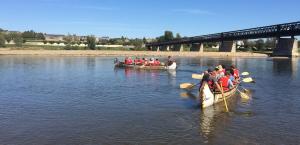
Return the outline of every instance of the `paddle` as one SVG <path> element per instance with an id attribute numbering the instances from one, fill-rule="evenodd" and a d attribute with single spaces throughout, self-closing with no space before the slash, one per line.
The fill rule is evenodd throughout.
<path id="1" fill-rule="evenodd" d="M 195 79 L 202 79 L 203 78 L 203 74 L 192 74 L 192 78 Z"/>
<path id="2" fill-rule="evenodd" d="M 250 77 L 246 78 L 243 78 L 242 81 L 246 83 L 255 83 L 255 81 Z"/>
<path id="3" fill-rule="evenodd" d="M 195 84 L 189 83 L 182 83 L 181 85 L 180 83 L 180 88 L 183 89 L 191 89 L 195 86 L 199 85 L 200 83 Z"/>
<path id="4" fill-rule="evenodd" d="M 242 92 L 238 89 L 237 90 L 240 94 L 243 99 L 250 99 L 250 98 L 246 93 Z"/>
<path id="5" fill-rule="evenodd" d="M 238 86 L 241 87 L 245 92 L 249 92 L 249 90 L 245 88 L 240 85 Z"/>
<path id="6" fill-rule="evenodd" d="M 225 106 L 226 110 L 226 112 L 229 112 L 228 106 L 227 105 L 226 98 L 225 98 L 223 89 L 222 82 L 220 84 L 222 96 Z"/>
<path id="7" fill-rule="evenodd" d="M 180 88 L 183 89 L 189 88 L 190 87 L 194 85 L 195 84 L 189 83 L 182 83 L 181 85 L 180 83 Z"/>
<path id="8" fill-rule="evenodd" d="M 249 75 L 249 72 L 245 72 L 241 73 L 242 76 L 246 76 Z"/>

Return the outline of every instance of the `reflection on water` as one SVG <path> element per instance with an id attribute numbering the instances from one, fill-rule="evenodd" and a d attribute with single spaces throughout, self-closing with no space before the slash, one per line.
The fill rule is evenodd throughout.
<path id="1" fill-rule="evenodd" d="M 298 59 L 254 58 L 208 58 L 204 57 L 198 58 L 175 58 L 178 63 L 178 70 L 174 71 L 146 70 L 122 69 L 113 67 L 113 58 L 109 57 L 41 57 L 19 56 L 0 56 L 0 72 L 1 76 L 0 83 L 0 144 L 95 144 L 221 144 L 300 144 L 299 138 L 300 130 L 299 122 L 300 112 L 300 101 L 299 92 L 300 84 Z M 222 102 L 217 105 L 202 110 L 199 106 L 197 87 L 190 91 L 181 90 L 178 85 L 185 82 L 198 84 L 199 80 L 192 79 L 191 74 L 201 72 L 220 64 L 228 65 L 235 64 L 242 72 L 247 71 L 256 80 L 255 84 L 242 83 L 243 87 L 250 90 L 251 99 L 245 101 L 237 94 L 227 101 L 230 113 L 225 113 L 225 107 Z"/>
<path id="2" fill-rule="evenodd" d="M 294 78 L 296 75 L 297 77 L 298 67 L 298 59 L 296 58 L 274 58 L 272 59 L 273 65 L 273 71 L 274 71 L 276 75 L 281 75 L 290 76 Z"/>
<path id="3" fill-rule="evenodd" d="M 206 143 L 212 143 L 214 139 L 214 135 L 219 132 L 222 131 L 223 128 L 230 125 L 232 116 L 233 118 L 233 110 L 234 112 L 236 107 L 237 101 L 237 94 L 236 94 L 229 99 L 227 101 L 229 108 L 230 112 L 229 113 L 225 112 L 225 106 L 222 102 L 218 104 L 201 110 L 200 115 L 200 128 L 201 134 L 203 138 Z"/>

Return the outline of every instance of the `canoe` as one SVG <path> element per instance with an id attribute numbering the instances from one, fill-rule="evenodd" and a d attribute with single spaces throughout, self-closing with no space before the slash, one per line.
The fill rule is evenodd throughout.
<path id="1" fill-rule="evenodd" d="M 115 67 L 124 68 L 128 68 L 139 69 L 154 70 L 175 70 L 177 66 L 178 65 L 174 62 L 172 65 L 168 66 L 160 65 L 162 66 L 153 66 L 137 65 L 127 65 L 123 63 L 119 63 L 115 64 Z"/>
<path id="2" fill-rule="evenodd" d="M 207 83 L 203 83 L 204 86 L 202 90 L 201 89 L 199 93 L 200 99 L 200 103 L 201 101 L 202 108 L 205 108 L 221 102 L 223 102 L 223 97 L 221 92 L 212 92 L 209 87 Z M 228 99 L 233 96 L 234 96 L 237 90 L 238 84 L 231 89 L 225 92 L 224 93 L 225 98 Z"/>

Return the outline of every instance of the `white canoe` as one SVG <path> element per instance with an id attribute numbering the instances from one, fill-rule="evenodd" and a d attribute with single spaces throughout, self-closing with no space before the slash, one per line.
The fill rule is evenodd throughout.
<path id="1" fill-rule="evenodd" d="M 207 83 L 203 83 L 204 86 L 202 90 L 200 90 L 199 94 L 201 102 L 202 108 L 205 108 L 221 102 L 223 102 L 223 100 L 222 93 L 220 92 L 212 92 L 209 87 Z M 230 98 L 231 97 L 236 93 L 238 85 L 235 85 L 231 90 L 224 92 L 224 95 L 226 99 Z"/>

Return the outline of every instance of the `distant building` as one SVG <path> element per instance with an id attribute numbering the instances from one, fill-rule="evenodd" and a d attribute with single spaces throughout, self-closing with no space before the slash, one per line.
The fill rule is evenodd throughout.
<path id="1" fill-rule="evenodd" d="M 56 42 L 60 41 L 64 41 L 64 35 L 49 34 L 44 34 L 45 40 L 48 41 L 52 41 Z"/>
<path id="2" fill-rule="evenodd" d="M 103 36 L 105 37 L 100 37 L 97 39 L 102 40 L 107 40 L 111 39 L 107 36 Z"/>

